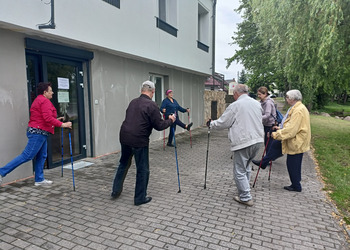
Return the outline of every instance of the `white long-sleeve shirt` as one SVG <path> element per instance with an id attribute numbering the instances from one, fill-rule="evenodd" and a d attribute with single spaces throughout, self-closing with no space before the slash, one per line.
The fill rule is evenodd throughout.
<path id="1" fill-rule="evenodd" d="M 263 111 L 260 103 L 250 97 L 246 94 L 242 94 L 236 101 L 229 105 L 220 118 L 211 122 L 210 127 L 214 129 L 229 129 L 228 135 L 231 145 L 231 151 L 242 149 L 260 142 L 264 142 L 264 130 L 262 122 L 262 115 Z"/>

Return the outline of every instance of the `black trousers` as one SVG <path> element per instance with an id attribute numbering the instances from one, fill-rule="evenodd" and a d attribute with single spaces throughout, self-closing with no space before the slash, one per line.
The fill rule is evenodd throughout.
<path id="1" fill-rule="evenodd" d="M 303 153 L 299 153 L 301 154 L 297 154 L 293 155 L 287 154 L 287 167 L 291 183 L 292 183 L 291 186 L 292 187 L 297 190 L 302 190 L 301 183 L 300 185 L 301 177 L 301 167 L 302 163 Z"/>

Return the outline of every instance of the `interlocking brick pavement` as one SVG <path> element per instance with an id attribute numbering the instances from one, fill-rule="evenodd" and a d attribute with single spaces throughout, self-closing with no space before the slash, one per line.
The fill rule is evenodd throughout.
<path id="1" fill-rule="evenodd" d="M 181 194 L 179 190 L 174 149 L 168 147 L 163 151 L 163 141 L 152 142 L 150 146 L 150 167 L 151 171 L 148 192 L 153 199 L 150 203 L 140 206 L 134 206 L 133 201 L 135 178 L 135 165 L 132 165 L 126 178 L 122 195 L 116 200 L 110 200 L 111 186 L 116 166 L 119 160 L 119 153 L 109 155 L 96 159 L 88 158 L 84 160 L 95 164 L 75 171 L 76 192 L 72 187 L 71 170 L 65 168 L 63 179 L 60 168 L 45 170 L 45 176 L 55 182 L 51 187 L 34 187 L 32 178 L 5 186 L 0 188 L 0 249 L 163 249 L 350 249 L 350 245 L 343 229 L 331 214 L 337 212 L 335 208 L 326 198 L 316 174 L 315 166 L 309 154 L 304 154 L 302 174 L 303 193 L 288 192 L 282 187 L 290 184 L 285 164 L 285 157 L 279 159 L 273 163 L 270 182 L 268 179 L 268 169 L 260 171 L 256 185 L 252 190 L 254 207 L 247 207 L 234 201 L 233 197 L 236 193 L 233 177 L 232 163 L 226 131 L 211 131 L 210 138 L 207 183 L 207 188 L 203 189 L 208 136 L 207 129 L 203 127 L 192 131 L 193 148 L 190 148 L 188 132 L 176 136 Z M 252 184 L 257 170 L 256 166 L 251 177 Z"/>

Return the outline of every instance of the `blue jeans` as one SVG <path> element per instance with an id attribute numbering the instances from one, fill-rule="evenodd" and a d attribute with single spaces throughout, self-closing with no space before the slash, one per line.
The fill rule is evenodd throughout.
<path id="1" fill-rule="evenodd" d="M 149 150 L 148 146 L 144 147 L 132 147 L 122 144 L 121 145 L 121 156 L 118 167 L 116 171 L 113 183 L 112 196 L 118 195 L 122 192 L 123 188 L 123 184 L 128 171 L 132 161 L 133 155 L 135 159 L 136 169 L 137 170 L 136 177 L 136 182 L 134 198 L 134 203 L 140 203 L 146 200 L 147 193 L 147 189 L 149 178 Z"/>
<path id="2" fill-rule="evenodd" d="M 176 119 L 174 123 L 170 126 L 170 130 L 168 138 L 168 144 L 172 144 L 175 131 L 176 131 L 176 125 L 177 125 L 185 129 L 186 129 L 186 125 L 183 123 L 181 121 L 178 117 L 177 115 L 176 118 Z"/>
<path id="3" fill-rule="evenodd" d="M 9 173 L 22 164 L 35 158 L 34 170 L 35 172 L 35 182 L 39 182 L 44 180 L 44 175 L 43 170 L 45 161 L 47 157 L 47 136 L 40 134 L 34 134 L 27 132 L 28 142 L 23 152 L 18 156 L 4 166 L 4 167 L 0 168 L 0 175 L 4 177 Z"/>

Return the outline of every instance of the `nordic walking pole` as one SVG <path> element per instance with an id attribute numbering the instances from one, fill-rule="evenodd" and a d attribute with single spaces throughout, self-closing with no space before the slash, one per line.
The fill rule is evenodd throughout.
<path id="1" fill-rule="evenodd" d="M 190 146 L 192 149 L 192 143 L 191 130 L 189 130 L 190 138 Z M 188 124 L 190 124 L 190 115 L 188 111 Z"/>
<path id="2" fill-rule="evenodd" d="M 75 192 L 75 188 L 74 173 L 73 161 L 72 150 L 71 135 L 71 129 L 69 129 L 69 137 L 70 151 L 71 159 L 72 173 L 73 185 L 73 189 Z"/>
<path id="3" fill-rule="evenodd" d="M 63 128 L 61 128 L 61 150 L 62 162 L 61 177 L 63 177 Z"/>
<path id="4" fill-rule="evenodd" d="M 172 130 L 173 128 L 174 143 L 175 154 L 176 162 L 177 169 L 178 183 L 179 189 L 178 193 L 181 193 L 180 184 L 179 170 L 178 166 L 177 151 L 177 147 L 175 137 L 175 131 L 174 127 L 171 127 Z"/>
<path id="5" fill-rule="evenodd" d="M 163 150 L 165 150 L 165 128 L 163 131 Z M 165 113 L 163 113 L 163 117 L 165 121 Z"/>
<path id="6" fill-rule="evenodd" d="M 256 183 L 257 178 L 262 164 L 262 161 L 266 151 L 270 138 L 269 136 L 263 153 L 262 158 L 260 162 L 259 166 L 255 179 L 252 187 L 254 188 Z"/>
<path id="7" fill-rule="evenodd" d="M 206 159 L 205 174 L 204 189 L 206 189 L 206 186 L 207 172 L 208 158 L 209 146 L 210 130 L 210 124 L 208 127 L 208 135 L 207 148 Z"/>

